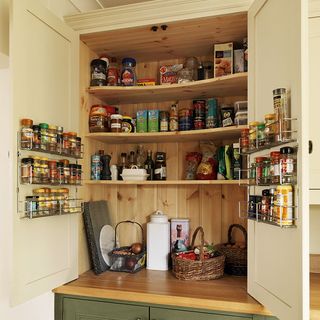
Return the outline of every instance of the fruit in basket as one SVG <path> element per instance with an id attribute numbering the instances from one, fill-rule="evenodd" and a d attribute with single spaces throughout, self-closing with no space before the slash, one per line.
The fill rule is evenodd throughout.
<path id="1" fill-rule="evenodd" d="M 125 264 L 126 269 L 133 270 L 135 267 L 136 263 L 136 259 L 134 258 L 127 258 Z"/>
<path id="2" fill-rule="evenodd" d="M 138 254 L 142 252 L 143 248 L 143 247 L 142 243 L 133 243 L 131 246 L 131 250 L 134 254 Z"/>

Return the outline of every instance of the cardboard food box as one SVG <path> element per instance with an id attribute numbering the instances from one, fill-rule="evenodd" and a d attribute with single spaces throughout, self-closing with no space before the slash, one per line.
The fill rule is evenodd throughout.
<path id="1" fill-rule="evenodd" d="M 214 47 L 214 77 L 219 77 L 229 75 L 233 73 L 233 43 L 231 42 L 229 43 L 219 44 L 215 44 Z"/>
<path id="2" fill-rule="evenodd" d="M 148 132 L 159 132 L 159 110 L 148 110 Z"/>
<path id="3" fill-rule="evenodd" d="M 189 219 L 172 219 L 170 220 L 171 224 L 171 251 L 173 252 L 177 252 L 186 251 L 188 248 L 190 243 L 189 242 Z"/>
<path id="4" fill-rule="evenodd" d="M 137 85 L 140 86 L 155 86 L 156 82 L 154 78 L 145 78 L 141 79 L 138 79 L 137 81 Z"/>
<path id="5" fill-rule="evenodd" d="M 178 83 L 178 71 L 179 71 L 183 68 L 183 64 L 178 64 L 174 65 L 164 65 L 160 66 L 160 84 L 169 84 Z"/>
<path id="6" fill-rule="evenodd" d="M 148 132 L 148 110 L 140 110 L 142 111 L 137 111 L 136 118 L 136 132 L 139 133 L 144 133 Z"/>

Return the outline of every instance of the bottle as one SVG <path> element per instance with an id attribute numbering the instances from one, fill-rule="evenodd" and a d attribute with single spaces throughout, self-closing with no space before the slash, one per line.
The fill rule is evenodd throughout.
<path id="1" fill-rule="evenodd" d="M 153 151 L 149 150 L 147 152 L 147 158 L 144 164 L 144 167 L 149 175 L 147 179 L 148 180 L 154 180 L 154 166 L 155 168 L 154 161 L 152 159 L 152 152 Z"/>
<path id="2" fill-rule="evenodd" d="M 156 155 L 155 167 L 154 174 L 154 180 L 166 180 L 166 154 L 163 152 L 157 152 Z"/>
<path id="3" fill-rule="evenodd" d="M 116 58 L 112 57 L 111 60 L 107 73 L 107 85 L 110 86 L 115 86 L 119 85 L 119 66 L 118 66 Z"/>
<path id="4" fill-rule="evenodd" d="M 174 103 L 171 107 L 170 112 L 169 129 L 171 131 L 178 131 L 178 114 L 177 105 L 175 104 Z"/>
<path id="5" fill-rule="evenodd" d="M 136 165 L 135 157 L 135 153 L 134 151 L 130 151 L 129 159 L 128 163 L 128 167 L 131 168 Z"/>
<path id="6" fill-rule="evenodd" d="M 127 154 L 125 153 L 121 153 L 120 159 L 120 163 L 118 173 L 118 180 L 123 180 L 121 176 L 123 169 L 125 169 L 127 166 Z"/>
<path id="7" fill-rule="evenodd" d="M 138 168 L 143 169 L 144 167 L 145 157 L 145 153 L 143 145 L 138 145 L 137 151 L 136 164 Z"/>

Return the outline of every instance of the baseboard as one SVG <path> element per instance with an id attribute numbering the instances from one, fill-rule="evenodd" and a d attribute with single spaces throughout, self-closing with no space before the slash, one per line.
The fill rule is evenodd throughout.
<path id="1" fill-rule="evenodd" d="M 313 273 L 320 273 L 320 254 L 310 254 L 310 272 Z"/>

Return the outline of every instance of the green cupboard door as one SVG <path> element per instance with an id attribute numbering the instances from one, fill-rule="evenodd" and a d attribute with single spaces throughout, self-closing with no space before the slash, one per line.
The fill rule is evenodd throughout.
<path id="1" fill-rule="evenodd" d="M 149 308 L 142 306 L 137 306 L 125 304 L 95 301 L 91 300 L 86 300 L 69 298 L 65 298 L 63 302 L 63 320 L 149 320 Z"/>
<path id="2" fill-rule="evenodd" d="M 225 313 L 211 313 L 191 311 L 184 311 L 172 309 L 159 308 L 152 307 L 150 310 L 150 320 L 252 320 L 252 316 L 248 315 L 229 315 Z"/>

